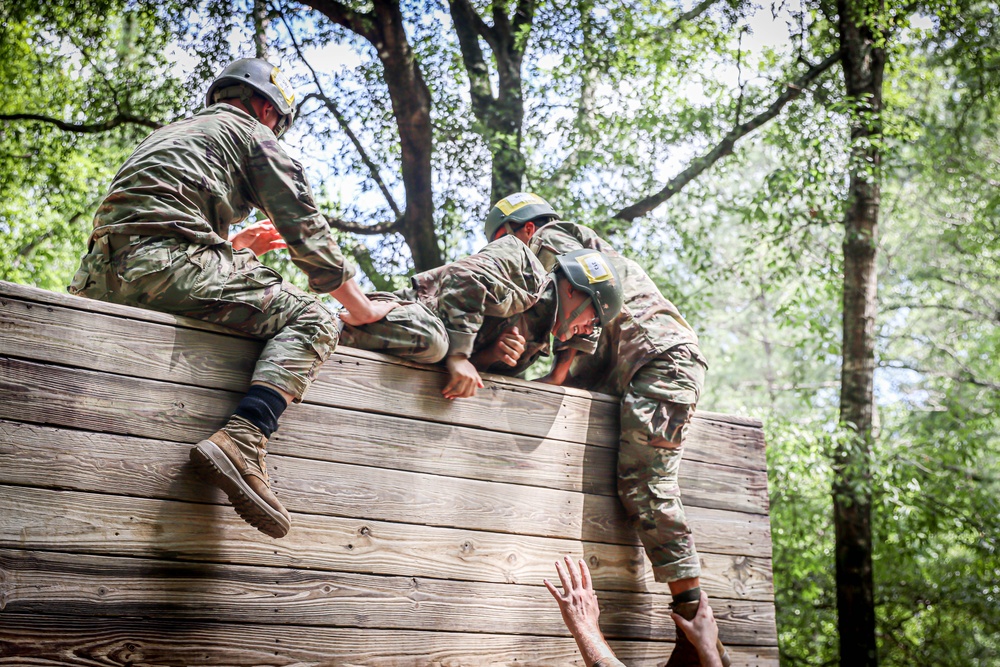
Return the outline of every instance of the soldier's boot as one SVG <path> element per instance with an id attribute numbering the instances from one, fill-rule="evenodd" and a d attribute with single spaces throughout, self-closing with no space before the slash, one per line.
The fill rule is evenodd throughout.
<path id="1" fill-rule="evenodd" d="M 274 538 L 285 537 L 290 527 L 290 516 L 270 488 L 265 462 L 267 438 L 250 421 L 238 416 L 232 416 L 225 427 L 199 443 L 191 450 L 190 457 L 200 473 L 206 480 L 224 491 L 240 516 L 260 531 Z"/>
<path id="2" fill-rule="evenodd" d="M 680 627 L 677 626 L 675 647 L 665 667 L 701 667 L 701 661 L 696 648 Z M 671 610 L 687 620 L 691 620 L 696 616 L 700 603 L 699 599 L 693 601 L 673 604 Z M 730 667 L 731 660 L 727 650 L 721 641 L 717 639 L 717 647 L 723 667 Z"/>

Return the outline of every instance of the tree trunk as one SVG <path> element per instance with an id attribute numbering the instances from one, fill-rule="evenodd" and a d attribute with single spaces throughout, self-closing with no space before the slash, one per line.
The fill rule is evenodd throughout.
<path id="1" fill-rule="evenodd" d="M 351 30 L 371 43 L 383 66 L 384 74 L 400 139 L 402 178 L 405 190 L 406 206 L 397 228 L 410 250 L 416 272 L 424 271 L 442 265 L 444 260 L 435 229 L 431 162 L 433 145 L 431 118 L 431 96 L 407 37 L 399 2 L 395 0 L 374 0 L 371 12 L 354 11 L 337 0 L 304 0 L 304 4 L 321 12 L 332 21 Z"/>
<path id="2" fill-rule="evenodd" d="M 849 196 L 844 218 L 843 349 L 840 414 L 841 425 L 850 436 L 835 451 L 833 492 L 838 623 L 841 667 L 876 667 L 877 657 L 872 565 L 871 490 L 870 462 L 873 437 L 873 380 L 875 364 L 875 323 L 877 308 L 877 269 L 878 219 L 880 200 L 880 147 L 883 74 L 886 54 L 873 26 L 882 26 L 883 2 L 865 4 L 860 0 L 838 0 L 839 27 L 846 94 L 852 101 Z"/>
<path id="3" fill-rule="evenodd" d="M 375 11 L 381 30 L 383 41 L 375 45 L 383 67 L 401 143 L 402 178 L 405 191 L 406 205 L 400 227 L 400 232 L 411 251 L 416 272 L 424 271 L 442 265 L 444 261 L 435 230 L 431 160 L 433 147 L 431 117 L 431 95 L 407 39 L 399 3 L 382 0 L 375 0 Z"/>
<path id="4" fill-rule="evenodd" d="M 521 67 L 534 15 L 534 0 L 519 0 L 512 18 L 506 15 L 502 7 L 493 6 L 493 26 L 486 24 L 478 14 L 469 0 L 450 0 L 449 5 L 461 49 L 463 60 L 470 82 L 470 94 L 478 131 L 487 143 L 492 158 L 491 205 L 507 195 L 521 190 L 526 167 L 521 145 L 524 114 Z M 487 64 L 479 44 L 479 38 L 483 38 L 490 47 L 497 70 L 498 92 L 494 98 Z"/>

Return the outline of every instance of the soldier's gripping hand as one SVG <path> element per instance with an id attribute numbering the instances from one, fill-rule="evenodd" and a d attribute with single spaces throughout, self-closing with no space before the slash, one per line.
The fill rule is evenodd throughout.
<path id="1" fill-rule="evenodd" d="M 475 354 L 471 359 L 476 368 L 480 370 L 486 370 L 495 363 L 499 362 L 512 367 L 516 365 L 526 348 L 526 340 L 516 326 L 503 332 L 497 340 L 490 347 Z"/>
<path id="2" fill-rule="evenodd" d="M 230 236 L 229 240 L 235 250 L 241 250 L 247 247 L 258 257 L 270 251 L 287 247 L 286 243 L 270 220 L 265 219 L 252 224 Z"/>
<path id="3" fill-rule="evenodd" d="M 448 399 L 468 397 L 474 396 L 477 388 L 481 388 L 484 386 L 477 370 L 470 360 L 462 355 L 450 355 L 444 360 L 451 376 L 449 382 L 441 392 Z"/>

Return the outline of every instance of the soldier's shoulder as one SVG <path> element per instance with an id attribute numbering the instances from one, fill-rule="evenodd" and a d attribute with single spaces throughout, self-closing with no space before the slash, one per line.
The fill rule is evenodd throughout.
<path id="1" fill-rule="evenodd" d="M 507 235 L 491 242 L 476 254 L 484 258 L 489 258 L 493 261 L 508 265 L 515 265 L 522 271 L 528 271 L 536 273 L 544 273 L 544 268 L 528 246 L 515 236 Z"/>

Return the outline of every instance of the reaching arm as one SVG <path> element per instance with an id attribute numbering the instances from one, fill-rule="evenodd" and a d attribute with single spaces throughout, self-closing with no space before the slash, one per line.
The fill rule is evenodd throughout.
<path id="1" fill-rule="evenodd" d="M 580 559 L 576 564 L 566 555 L 564 569 L 562 563 L 556 562 L 555 566 L 563 587 L 562 593 L 547 580 L 543 581 L 546 587 L 556 600 L 567 628 L 573 636 L 587 667 L 624 667 L 623 663 L 619 662 L 603 636 L 598 621 L 600 612 L 597 598 L 592 586 L 590 573 L 584 561 Z"/>
<path id="2" fill-rule="evenodd" d="M 566 348 L 556 353 L 552 368 L 548 374 L 537 380 L 540 382 L 560 386 L 564 384 L 567 378 L 571 364 L 573 360 L 578 352 L 576 349 Z"/>
<path id="3" fill-rule="evenodd" d="M 329 293 L 344 306 L 346 310 L 340 312 L 340 317 L 343 322 L 352 326 L 359 326 L 380 320 L 385 317 L 388 312 L 400 305 L 398 302 L 382 301 L 370 301 L 352 277 L 339 287 Z"/>

